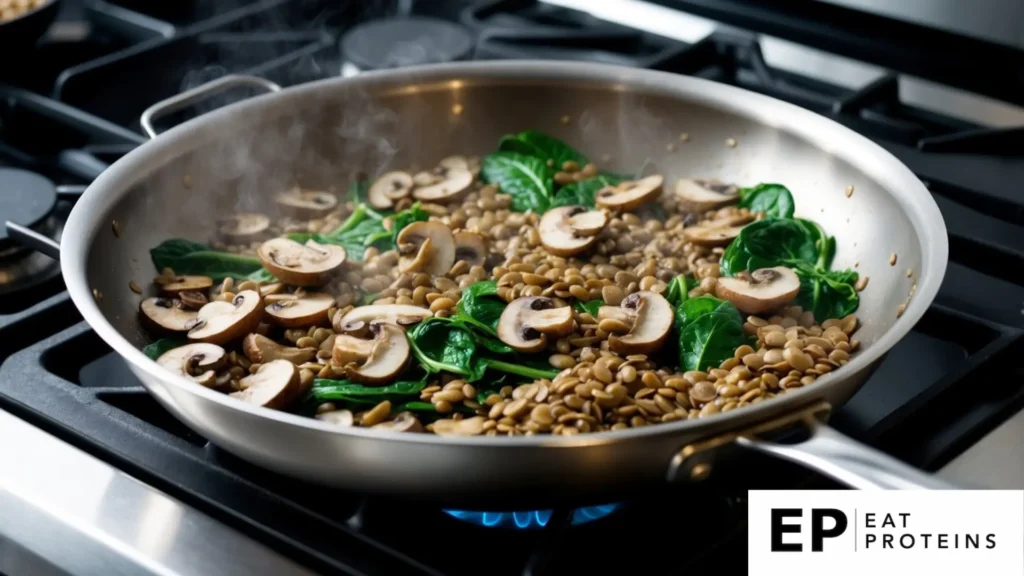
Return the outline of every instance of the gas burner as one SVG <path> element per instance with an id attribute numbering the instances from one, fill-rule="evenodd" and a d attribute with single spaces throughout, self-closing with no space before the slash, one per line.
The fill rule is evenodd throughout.
<path id="1" fill-rule="evenodd" d="M 485 527 L 492 528 L 497 527 L 524 530 L 545 528 L 551 519 L 555 510 L 546 510 L 499 512 L 464 511 L 460 510 L 443 510 L 446 514 L 463 521 Z M 570 523 L 575 526 L 582 525 L 608 516 L 620 508 L 620 504 L 615 503 L 603 505 L 583 507 L 573 510 L 572 517 Z"/>
<path id="2" fill-rule="evenodd" d="M 342 76 L 351 76 L 363 71 L 394 68 L 424 64 L 449 62 L 464 59 L 470 55 L 473 43 L 470 34 L 459 26 L 444 20 L 422 17 L 374 20 L 353 28 L 341 38 L 341 49 L 344 60 Z"/>

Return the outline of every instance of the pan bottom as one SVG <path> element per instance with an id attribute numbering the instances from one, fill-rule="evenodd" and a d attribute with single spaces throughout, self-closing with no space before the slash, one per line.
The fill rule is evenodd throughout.
<path id="1" fill-rule="evenodd" d="M 512 528 L 521 530 L 538 529 L 546 527 L 556 513 L 555 509 L 498 512 L 494 511 L 470 511 L 445 509 L 445 513 L 454 518 L 476 525 L 489 528 Z M 572 510 L 570 524 L 575 526 L 589 523 L 607 517 L 620 509 L 622 505 L 618 503 L 581 507 Z"/>

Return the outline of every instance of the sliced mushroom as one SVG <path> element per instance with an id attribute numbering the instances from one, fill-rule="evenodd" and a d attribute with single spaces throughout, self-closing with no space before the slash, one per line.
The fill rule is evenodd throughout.
<path id="1" fill-rule="evenodd" d="M 184 307 L 190 310 L 196 310 L 200 309 L 210 301 L 204 291 L 184 291 L 177 294 Z"/>
<path id="2" fill-rule="evenodd" d="M 570 217 L 568 223 L 577 236 L 595 236 L 603 230 L 609 219 L 607 213 L 601 210 L 590 210 Z"/>
<path id="3" fill-rule="evenodd" d="M 413 305 L 393 304 L 374 304 L 355 308 L 344 314 L 337 313 L 332 323 L 335 330 L 340 333 L 347 333 L 358 332 L 368 328 L 372 322 L 388 323 L 403 326 L 415 324 L 433 315 L 429 309 Z"/>
<path id="4" fill-rule="evenodd" d="M 184 376 L 206 387 L 210 387 L 216 384 L 216 371 L 225 364 L 226 352 L 219 346 L 211 344 L 199 343 L 197 344 L 190 344 L 169 350 L 163 354 L 157 359 L 157 363 L 170 371 Z"/>
<path id="5" fill-rule="evenodd" d="M 691 226 L 683 229 L 683 237 L 685 241 L 695 244 L 708 247 L 715 247 L 728 245 L 734 239 L 739 235 L 744 226 Z"/>
<path id="6" fill-rule="evenodd" d="M 299 370 L 295 365 L 286 360 L 276 360 L 262 364 L 256 373 L 241 379 L 240 383 L 245 389 L 229 395 L 248 403 L 275 409 L 281 409 L 287 407 L 295 398 L 301 390 Z"/>
<path id="7" fill-rule="evenodd" d="M 758 315 L 778 310 L 790 303 L 800 291 L 800 279 L 790 268 L 780 267 L 758 269 L 749 274 L 749 279 L 736 277 L 722 277 L 717 280 L 715 293 L 718 298 L 729 301 L 734 304 L 739 311 L 745 314 Z"/>
<path id="8" fill-rule="evenodd" d="M 299 286 L 321 286 L 327 283 L 334 274 L 338 272 L 346 260 L 347 255 L 344 248 L 334 245 L 317 243 L 311 240 L 304 245 L 286 238 L 274 238 L 263 243 L 258 250 L 258 255 L 265 268 L 278 279 L 287 284 Z"/>
<path id="9" fill-rule="evenodd" d="M 230 244 L 248 244 L 260 238 L 267 233 L 270 225 L 270 218 L 264 214 L 254 213 L 239 213 L 225 220 L 218 231 L 222 240 Z"/>
<path id="10" fill-rule="evenodd" d="M 551 253 L 558 256 L 569 256 L 581 253 L 589 249 L 597 240 L 596 235 L 579 233 L 571 224 L 573 218 L 587 214 L 588 210 L 582 206 L 565 206 L 548 210 L 543 216 L 538 226 L 538 230 L 542 244 Z"/>
<path id="11" fill-rule="evenodd" d="M 413 192 L 413 196 L 419 200 L 433 202 L 445 202 L 459 199 L 469 190 L 474 178 L 473 174 L 467 169 L 455 169 L 440 167 L 435 170 L 435 174 L 443 178 L 440 182 L 416 188 Z"/>
<path id="12" fill-rule="evenodd" d="M 714 179 L 680 179 L 675 186 L 675 196 L 682 207 L 692 212 L 704 212 L 738 202 L 739 198 L 739 191 L 737 186 L 723 183 Z"/>
<path id="13" fill-rule="evenodd" d="M 398 432 L 405 432 L 416 433 L 423 432 L 424 428 L 416 416 L 411 412 L 405 411 L 397 414 L 392 420 L 378 423 L 371 428 L 388 430 Z"/>
<path id="14" fill-rule="evenodd" d="M 312 361 L 317 352 L 317 348 L 311 347 L 302 349 L 288 346 L 284 346 L 265 336 L 255 333 L 251 333 L 245 337 L 242 343 L 242 348 L 246 357 L 253 363 L 265 363 L 275 360 L 286 360 L 297 365 Z"/>
<path id="15" fill-rule="evenodd" d="M 162 277 L 157 281 L 160 286 L 162 291 L 169 294 L 175 294 L 185 291 L 198 291 L 205 290 L 213 286 L 213 279 L 205 276 L 192 275 L 190 276 Z"/>
<path id="16" fill-rule="evenodd" d="M 620 184 L 606 187 L 598 191 L 595 197 L 597 206 L 623 212 L 633 211 L 644 204 L 655 200 L 660 196 L 664 180 L 663 175 L 655 174 L 638 180 L 621 182 Z"/>
<path id="17" fill-rule="evenodd" d="M 464 261 L 470 266 L 483 265 L 488 254 L 487 245 L 482 235 L 471 232 L 464 231 L 453 234 L 455 245 L 455 261 Z"/>
<path id="18" fill-rule="evenodd" d="M 197 316 L 197 312 L 184 309 L 178 301 L 159 297 L 152 297 L 143 300 L 140 304 L 140 314 L 145 326 L 157 332 L 186 332 L 195 320 Z"/>
<path id="19" fill-rule="evenodd" d="M 372 340 L 365 340 L 347 335 L 338 335 L 335 340 L 332 363 L 346 368 L 346 376 L 351 380 L 368 384 L 385 384 L 395 380 L 407 364 L 411 355 L 410 346 L 404 330 L 396 325 L 384 323 L 375 323 L 370 325 Z"/>
<path id="20" fill-rule="evenodd" d="M 384 174 L 378 178 L 370 188 L 368 194 L 368 201 L 374 208 L 383 209 L 389 209 L 393 207 L 395 201 L 408 197 L 414 186 L 413 177 L 406 172 L 398 171 L 393 171 Z"/>
<path id="21" fill-rule="evenodd" d="M 470 165 L 468 160 L 464 156 L 456 155 L 449 156 L 439 161 L 438 165 L 443 168 L 450 170 L 470 170 Z"/>
<path id="22" fill-rule="evenodd" d="M 320 191 L 296 189 L 277 195 L 276 200 L 279 207 L 284 214 L 295 218 L 308 220 L 324 217 L 338 205 L 338 199 L 331 193 Z"/>
<path id="23" fill-rule="evenodd" d="M 355 421 L 353 413 L 350 410 L 343 409 L 321 413 L 316 415 L 315 418 L 328 423 L 344 427 L 349 427 L 353 426 Z"/>
<path id="24" fill-rule="evenodd" d="M 192 322 L 188 334 L 188 340 L 218 344 L 224 344 L 240 338 L 249 333 L 256 331 L 262 315 L 262 301 L 258 292 L 253 290 L 239 292 L 230 303 L 221 301 L 212 302 L 204 306 L 198 311 L 196 319 Z"/>
<path id="25" fill-rule="evenodd" d="M 620 355 L 651 354 L 661 349 L 670 334 L 674 317 L 672 307 L 664 297 L 654 292 L 642 291 L 631 294 L 624 299 L 620 306 L 632 319 L 630 332 L 622 336 L 614 335 L 609 336 L 608 341 L 610 349 Z"/>
<path id="26" fill-rule="evenodd" d="M 499 320 L 497 335 L 504 343 L 521 352 L 531 353 L 540 351 L 547 345 L 547 337 L 559 338 L 573 332 L 573 314 L 571 306 L 555 307 L 554 301 L 546 297 L 523 297 L 512 301 L 504 310 Z"/>
<path id="27" fill-rule="evenodd" d="M 278 300 L 266 306 L 265 311 L 269 321 L 279 326 L 287 328 L 306 327 L 314 325 L 325 325 L 329 323 L 328 310 L 335 305 L 335 298 L 329 294 L 320 292 L 312 292 L 293 299 Z"/>
<path id="28" fill-rule="evenodd" d="M 446 274 L 451 268 L 455 261 L 455 241 L 451 229 L 440 222 L 422 221 L 409 224 L 397 235 L 397 243 L 401 256 L 399 264 L 400 270 L 404 272 L 422 272 L 437 276 Z"/>

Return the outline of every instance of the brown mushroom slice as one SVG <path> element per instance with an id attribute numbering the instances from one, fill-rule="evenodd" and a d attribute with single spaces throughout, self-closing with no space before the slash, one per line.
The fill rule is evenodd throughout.
<path id="1" fill-rule="evenodd" d="M 293 364 L 286 360 L 275 360 L 261 365 L 257 372 L 241 379 L 240 383 L 246 388 L 240 391 L 231 393 L 230 396 L 251 404 L 276 409 L 286 408 L 301 390 L 299 369 Z"/>
<path id="2" fill-rule="evenodd" d="M 260 238 L 268 232 L 270 224 L 270 218 L 264 214 L 254 213 L 239 213 L 225 220 L 218 231 L 222 240 L 230 244 L 247 244 Z"/>
<path id="3" fill-rule="evenodd" d="M 336 304 L 334 297 L 327 293 L 313 292 L 294 299 L 279 300 L 265 307 L 265 312 L 270 323 L 287 328 L 306 327 L 316 325 L 325 325 L 329 323 L 328 310 Z"/>
<path id="4" fill-rule="evenodd" d="M 587 251 L 596 241 L 598 237 L 577 234 L 570 224 L 570 218 L 587 213 L 587 209 L 582 206 L 565 206 L 551 209 L 544 213 L 538 226 L 538 230 L 542 244 L 548 252 L 557 256 L 571 256 Z"/>
<path id="5" fill-rule="evenodd" d="M 569 217 L 568 226 L 579 236 L 595 236 L 601 232 L 609 221 L 607 213 L 601 210 L 591 210 Z"/>
<path id="6" fill-rule="evenodd" d="M 409 173 L 400 171 L 393 171 L 381 175 L 370 188 L 367 197 L 372 207 L 379 209 L 391 209 L 394 205 L 394 201 L 408 197 L 414 186 L 413 178 Z"/>
<path id="7" fill-rule="evenodd" d="M 713 247 L 726 246 L 739 235 L 744 226 L 725 226 L 721 227 L 705 226 L 691 226 L 683 229 L 683 237 L 685 241 L 695 244 L 708 247 Z"/>
<path id="8" fill-rule="evenodd" d="M 666 342 L 672 327 L 674 316 L 672 307 L 664 297 L 654 292 L 642 291 L 631 294 L 624 299 L 620 307 L 632 316 L 632 326 L 629 332 L 623 336 L 613 335 L 608 337 L 609 348 L 619 355 L 650 354 L 660 350 Z"/>
<path id="9" fill-rule="evenodd" d="M 748 315 L 759 315 L 781 309 L 790 303 L 797 295 L 800 289 L 800 279 L 790 268 L 780 267 L 758 269 L 749 274 L 749 280 L 737 277 L 722 277 L 717 280 L 715 293 L 718 298 L 730 301 L 741 312 Z"/>
<path id="10" fill-rule="evenodd" d="M 432 184 L 416 188 L 413 192 L 413 197 L 421 201 L 436 202 L 445 202 L 460 199 L 470 188 L 474 179 L 473 173 L 466 169 L 442 169 L 442 181 Z"/>
<path id="11" fill-rule="evenodd" d="M 488 252 L 487 245 L 482 235 L 472 232 L 463 231 L 453 234 L 455 245 L 455 261 L 465 261 L 469 266 L 484 265 Z"/>
<path id="12" fill-rule="evenodd" d="M 162 279 L 158 282 L 163 292 L 170 294 L 175 294 L 186 291 L 201 291 L 206 290 L 213 286 L 214 282 L 212 278 L 204 276 L 194 275 L 188 276 L 180 276 Z"/>
<path id="13" fill-rule="evenodd" d="M 568 335 L 573 330 L 573 312 L 571 306 L 555 307 L 554 301 L 546 297 L 523 297 L 512 301 L 504 310 L 499 320 L 497 335 L 504 343 L 521 352 L 531 353 L 541 351 L 546 345 L 548 336 L 557 338 Z"/>
<path id="14" fill-rule="evenodd" d="M 283 214 L 299 219 L 309 219 L 322 218 L 332 211 L 338 205 L 338 200 L 334 195 L 327 192 L 310 190 L 295 189 L 278 195 L 276 201 Z"/>
<path id="15" fill-rule="evenodd" d="M 315 418 L 322 421 L 339 426 L 345 427 L 349 427 L 353 426 L 355 421 L 353 413 L 350 410 L 343 409 L 321 413 L 316 415 Z"/>
<path id="16" fill-rule="evenodd" d="M 262 315 L 262 299 L 256 290 L 246 290 L 237 294 L 231 303 L 221 301 L 211 302 L 200 309 L 187 335 L 190 341 L 213 343 L 222 345 L 256 331 Z"/>
<path id="17" fill-rule="evenodd" d="M 598 191 L 595 196 L 596 203 L 599 207 L 606 208 L 622 212 L 632 211 L 644 204 L 656 200 L 661 194 L 664 181 L 663 175 L 655 174 L 635 181 L 625 181 L 615 185 L 606 187 Z"/>
<path id="18" fill-rule="evenodd" d="M 336 315 L 333 324 L 336 331 L 340 333 L 359 331 L 369 327 L 372 322 L 388 323 L 403 326 L 415 324 L 434 315 L 429 309 L 413 305 L 395 304 L 374 304 L 355 308 L 340 317 Z"/>
<path id="19" fill-rule="evenodd" d="M 598 310 L 598 322 L 606 320 L 616 320 L 622 322 L 628 326 L 632 325 L 636 318 L 636 315 L 631 311 L 620 307 L 612 306 L 601 306 Z"/>
<path id="20" fill-rule="evenodd" d="M 391 420 L 379 423 L 372 426 L 372 428 L 400 432 L 419 433 L 425 431 L 418 418 L 411 412 L 405 411 L 399 413 Z"/>
<path id="21" fill-rule="evenodd" d="M 157 359 L 157 363 L 172 372 L 183 376 L 203 386 L 210 387 L 216 384 L 216 370 L 224 365 L 226 357 L 225 351 L 219 346 L 212 344 L 198 343 L 183 346 L 169 350 L 163 354 Z"/>
<path id="22" fill-rule="evenodd" d="M 276 360 L 286 360 L 294 364 L 299 365 L 312 361 L 317 352 L 317 348 L 311 347 L 302 349 L 288 346 L 284 346 L 265 336 L 251 332 L 242 342 L 242 348 L 246 357 L 253 363 L 264 363 Z"/>
<path id="23" fill-rule="evenodd" d="M 144 323 L 152 330 L 159 332 L 186 332 L 191 327 L 197 316 L 197 312 L 184 309 L 179 302 L 161 297 L 151 297 L 143 300 L 140 304 L 140 313 Z"/>
<path id="24" fill-rule="evenodd" d="M 676 184 L 674 192 L 677 200 L 682 207 L 693 212 L 703 212 L 739 202 L 739 191 L 737 186 L 723 183 L 713 179 L 680 179 Z"/>
<path id="25" fill-rule="evenodd" d="M 310 240 L 304 244 L 285 238 L 274 238 L 263 243 L 258 250 L 258 255 L 265 268 L 278 279 L 287 284 L 298 286 L 321 286 L 327 283 L 333 275 L 339 271 L 345 262 L 347 255 L 343 247 L 330 244 L 320 244 Z"/>
<path id="26" fill-rule="evenodd" d="M 422 272 L 435 276 L 445 275 L 450 270 L 455 261 L 455 241 L 451 229 L 440 222 L 426 221 L 411 223 L 400 231 L 396 239 L 399 250 L 402 255 L 399 262 L 400 270 L 404 272 Z"/>
<path id="27" fill-rule="evenodd" d="M 458 155 L 453 155 L 445 158 L 438 162 L 439 166 L 448 170 L 462 170 L 469 171 L 470 167 L 469 162 L 466 157 Z"/>
<path id="28" fill-rule="evenodd" d="M 375 341 L 345 334 L 340 334 L 336 336 L 332 350 L 332 361 L 334 365 L 342 367 L 346 366 L 352 363 L 360 364 L 366 361 L 373 352 Z"/>
<path id="29" fill-rule="evenodd" d="M 382 323 L 371 324 L 371 330 L 374 337 L 371 341 L 372 347 L 364 362 L 360 365 L 358 361 L 346 362 L 346 375 L 350 380 L 373 385 L 386 384 L 394 381 L 406 366 L 411 356 L 411 348 L 404 329 L 392 324 Z M 339 346 L 344 348 L 359 339 L 345 335 L 339 335 L 335 342 L 334 358 L 339 357 Z M 359 357 L 365 349 L 360 343 L 360 349 L 345 348 L 342 356 Z"/>

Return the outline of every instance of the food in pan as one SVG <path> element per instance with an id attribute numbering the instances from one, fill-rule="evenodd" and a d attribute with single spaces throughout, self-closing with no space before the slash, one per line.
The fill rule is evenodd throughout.
<path id="1" fill-rule="evenodd" d="M 534 130 L 502 137 L 497 151 L 481 159 L 452 155 L 427 172 L 392 171 L 354 184 L 345 195 L 296 188 L 278 195 L 274 214 L 236 214 L 225 220 L 205 244 L 182 239 L 166 240 L 150 252 L 159 274 L 152 295 L 141 300 L 140 317 L 155 339 L 144 351 L 164 368 L 246 403 L 308 415 L 332 424 L 451 435 L 579 434 L 705 417 L 759 403 L 804 386 L 847 363 L 857 348 L 858 273 L 831 269 L 837 242 L 814 221 L 796 217 L 793 195 L 782 184 L 741 185 L 696 177 L 668 183 L 662 174 L 626 175 L 605 171 L 567 144 Z"/>

